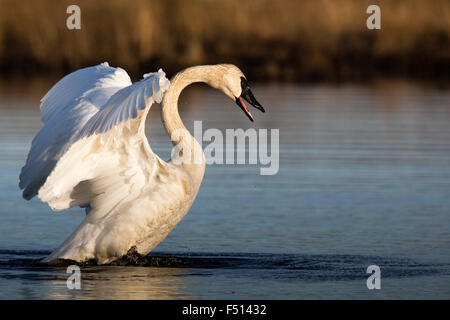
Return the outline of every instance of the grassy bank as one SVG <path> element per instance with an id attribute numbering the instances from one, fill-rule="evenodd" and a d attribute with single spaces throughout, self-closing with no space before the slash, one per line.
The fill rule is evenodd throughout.
<path id="1" fill-rule="evenodd" d="M 209 63 L 230 62 L 241 66 L 252 79 L 294 81 L 337 81 L 371 79 L 378 76 L 409 77 L 448 82 L 450 70 L 450 5 L 448 0 L 393 0 L 389 1 L 363 0 L 256 0 L 252 1 L 234 0 L 215 1 L 211 0 L 129 1 L 110 0 L 88 1 L 64 1 L 58 0 L 36 1 L 0 0 L 0 70 L 2 78 L 20 75 L 52 74 L 59 75 L 84 66 L 106 61 L 115 66 L 123 66 L 135 77 L 161 67 L 171 74 L 186 66 Z M 78 4 L 81 8 L 81 31 L 69 31 L 66 27 L 66 9 L 69 4 Z M 381 6 L 381 30 L 371 31 L 366 28 L 366 7 L 372 3 Z"/>

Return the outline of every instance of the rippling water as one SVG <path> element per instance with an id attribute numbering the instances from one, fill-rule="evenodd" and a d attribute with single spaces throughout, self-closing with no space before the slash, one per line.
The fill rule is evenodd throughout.
<path id="1" fill-rule="evenodd" d="M 181 114 L 188 127 L 192 129 L 194 120 L 203 120 L 203 128 L 280 128 L 280 170 L 276 176 L 260 176 L 258 165 L 208 165 L 200 192 L 191 210 L 175 230 L 155 250 L 156 258 L 136 266 L 82 266 L 82 290 L 67 290 L 66 267 L 44 266 L 37 262 L 63 241 L 84 217 L 81 208 L 55 213 L 37 200 L 24 201 L 17 186 L 19 171 L 25 160 L 32 138 L 40 127 L 38 102 L 51 83 L 35 90 L 0 87 L 0 298 L 62 299 L 67 298 L 208 298 L 212 299 L 229 298 L 450 298 L 450 106 L 450 91 L 405 84 L 376 86 L 254 86 L 253 92 L 268 111 L 264 114 L 253 112 L 256 121 L 252 124 L 234 104 L 219 93 L 201 86 L 188 89 L 181 97 Z M 167 160 L 170 152 L 169 141 L 162 129 L 158 107 L 153 107 L 147 122 L 147 133 L 153 149 Z M 382 273 L 382 290 L 366 289 L 366 267 L 372 264 L 379 265 Z"/>

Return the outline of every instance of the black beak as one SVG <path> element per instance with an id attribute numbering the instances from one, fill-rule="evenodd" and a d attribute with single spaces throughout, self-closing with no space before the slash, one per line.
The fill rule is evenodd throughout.
<path id="1" fill-rule="evenodd" d="M 253 121 L 253 118 L 251 114 L 247 108 L 242 100 L 242 98 L 244 99 L 254 107 L 264 113 L 265 111 L 263 107 L 261 105 L 256 99 L 251 91 L 249 86 L 248 83 L 245 78 L 241 77 L 241 80 L 242 92 L 240 97 L 236 98 L 236 102 L 237 104 L 244 112 L 251 121 Z"/>

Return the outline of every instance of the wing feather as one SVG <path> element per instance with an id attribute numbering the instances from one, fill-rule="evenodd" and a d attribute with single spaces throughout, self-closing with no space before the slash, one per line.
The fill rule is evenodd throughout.
<path id="1" fill-rule="evenodd" d="M 54 210 L 62 210 L 76 205 L 88 206 L 91 200 L 96 197 L 104 185 L 113 186 L 122 184 L 117 180 L 127 177 L 130 183 L 127 187 L 132 188 L 133 184 L 142 183 L 144 171 L 151 169 L 138 167 L 131 168 L 125 164 L 135 162 L 144 157 L 152 162 L 149 146 L 143 131 L 139 132 L 140 122 L 144 120 L 152 103 L 161 102 L 164 92 L 170 84 L 162 70 L 148 74 L 140 81 L 132 84 L 124 69 L 109 67 L 106 62 L 97 66 L 79 70 L 67 76 L 57 83 L 41 100 L 41 119 L 45 124 L 33 141 L 26 165 L 22 169 L 19 186 L 24 190 L 23 195 L 27 200 L 39 193 L 41 200 L 47 202 Z M 123 186 L 119 191 L 124 192 Z"/>

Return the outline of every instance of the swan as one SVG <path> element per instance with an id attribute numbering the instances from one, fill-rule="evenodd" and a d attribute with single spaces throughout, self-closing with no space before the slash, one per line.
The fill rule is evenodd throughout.
<path id="1" fill-rule="evenodd" d="M 73 233 L 54 251 L 41 262 L 50 263 L 64 258 L 80 262 L 93 259 L 99 264 L 109 263 L 123 256 L 132 248 L 142 255 L 148 254 L 168 235 L 187 213 L 195 199 L 204 175 L 205 161 L 202 147 L 185 127 L 178 113 L 178 99 L 183 89 L 192 83 L 203 82 L 221 91 L 238 105 L 249 119 L 254 120 L 242 99 L 264 113 L 263 108 L 254 97 L 245 76 L 239 68 L 230 64 L 206 65 L 190 67 L 178 73 L 169 81 L 161 69 L 157 72 L 145 74 L 142 80 L 132 83 L 126 71 L 120 67 L 114 68 L 105 63 L 81 69 L 64 77 L 51 88 L 41 100 L 41 120 L 44 124 L 33 140 L 25 166 L 21 169 L 19 186 L 23 191 L 23 197 L 28 200 L 37 195 L 42 202 L 46 202 L 52 210 L 58 211 L 77 206 L 85 208 L 86 216 Z M 170 161 L 166 162 L 153 152 L 145 134 L 145 121 L 151 105 L 162 101 L 162 120 L 166 130 L 178 152 L 173 153 Z M 195 161 L 184 161 L 191 158 L 191 154 L 195 156 Z"/>

